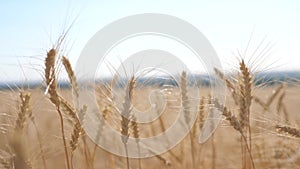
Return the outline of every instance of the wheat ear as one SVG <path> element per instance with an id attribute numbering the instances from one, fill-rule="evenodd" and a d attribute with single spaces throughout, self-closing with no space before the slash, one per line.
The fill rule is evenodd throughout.
<path id="1" fill-rule="evenodd" d="M 25 125 L 26 121 L 26 117 L 31 116 L 32 116 L 32 114 L 29 102 L 30 102 L 30 93 L 26 93 L 26 95 L 24 92 L 20 92 L 19 95 L 21 102 L 19 105 L 19 112 L 18 110 L 17 116 L 18 116 L 16 121 L 15 130 L 18 132 L 22 132 L 23 129 Z"/>
<path id="2" fill-rule="evenodd" d="M 286 126 L 284 126 L 276 125 L 275 127 L 278 131 L 279 132 L 284 132 L 290 135 L 295 137 L 300 138 L 300 130 L 298 129 Z"/>
<path id="3" fill-rule="evenodd" d="M 61 59 L 66 71 L 67 71 L 68 76 L 71 84 L 73 93 L 77 99 L 79 96 L 79 89 L 78 84 L 76 78 L 76 77 L 72 68 L 70 61 L 64 56 L 63 55 L 62 59 Z"/>
<path id="4" fill-rule="evenodd" d="M 204 123 L 204 117 L 205 109 L 204 111 L 205 107 L 205 98 L 203 97 L 200 98 L 199 111 L 199 126 L 200 132 L 202 130 Z"/>
<path id="5" fill-rule="evenodd" d="M 239 87 L 240 93 L 239 97 L 240 113 L 240 119 L 242 128 L 249 128 L 250 122 L 250 108 L 252 97 L 252 78 L 249 70 L 245 64 L 243 60 L 242 61 L 240 64 L 240 75 L 238 83 L 239 83 Z"/>

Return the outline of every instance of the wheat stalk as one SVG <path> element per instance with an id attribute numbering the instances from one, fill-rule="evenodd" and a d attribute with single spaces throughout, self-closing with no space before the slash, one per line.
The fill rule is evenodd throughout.
<path id="1" fill-rule="evenodd" d="M 198 134 L 200 134 L 204 125 L 204 119 L 205 121 L 204 117 L 205 111 L 206 106 L 205 97 L 201 97 L 199 102 L 198 111 L 198 117 L 196 122 L 197 122 L 199 123 L 195 123 L 194 131 L 194 135 L 197 135 L 197 129 L 199 130 Z M 200 146 L 198 150 L 196 151 L 195 152 L 195 156 L 198 157 L 195 165 L 197 166 L 201 165 L 198 163 L 202 161 L 198 160 L 201 159 L 200 154 L 201 156 L 202 147 L 201 143 L 199 146 Z"/>
<path id="2" fill-rule="evenodd" d="M 60 110 L 60 101 L 59 96 L 57 92 L 57 84 L 55 74 L 55 62 L 57 53 L 55 49 L 51 49 L 47 54 L 47 56 L 45 60 L 45 79 L 47 88 L 45 93 L 49 93 L 50 97 L 50 101 L 55 105 L 60 119 L 61 131 L 62 136 L 63 140 L 64 149 L 66 162 L 67 164 L 67 168 L 70 169 L 69 155 L 68 154 L 66 139 L 64 129 L 64 125 L 63 116 Z"/>
<path id="3" fill-rule="evenodd" d="M 252 98 L 252 78 L 249 70 L 244 61 L 243 59 L 240 63 L 240 72 L 238 80 L 239 90 L 239 107 L 240 113 L 239 111 L 240 123 L 243 130 L 244 130 L 245 136 L 248 140 L 250 151 L 249 153 L 251 154 L 251 135 L 250 116 L 250 109 Z M 247 143 L 244 143 L 242 138 L 241 146 L 242 144 L 242 150 L 244 164 L 243 168 L 250 167 L 250 165 L 248 165 L 248 160 L 249 160 L 246 156 L 246 149 Z"/>
<path id="4" fill-rule="evenodd" d="M 125 99 L 123 105 L 123 109 L 121 112 L 121 134 L 122 134 L 121 138 L 124 145 L 125 151 L 126 151 L 127 169 L 129 169 L 129 161 L 128 154 L 127 143 L 129 135 L 130 113 L 131 115 L 132 105 L 131 103 L 133 95 L 133 90 L 135 86 L 136 82 L 136 81 L 133 75 L 130 79 L 130 80 L 127 85 L 125 93 Z"/>
<path id="5" fill-rule="evenodd" d="M 240 119 L 242 128 L 251 128 L 249 127 L 250 123 L 250 109 L 252 97 L 252 77 L 251 77 L 249 69 L 248 69 L 243 60 L 242 61 L 240 64 L 240 76 L 238 80 L 239 85 L 239 89 L 240 93 L 239 95 Z"/>
<path id="6" fill-rule="evenodd" d="M 103 129 L 104 126 L 102 122 L 108 121 L 111 116 L 110 114 L 114 111 L 115 111 L 119 112 L 118 108 L 114 105 L 113 101 L 113 97 L 112 86 L 108 86 L 110 85 L 100 83 L 97 87 L 95 91 L 96 91 L 96 97 L 97 103 L 99 110 L 100 114 L 97 116 L 100 122 L 98 127 L 97 130 L 97 134 L 95 140 L 96 144 L 100 139 Z M 95 143 L 92 154 L 91 158 L 93 162 L 94 161 L 96 153 L 97 147 L 97 143 L 96 145 Z M 113 164 L 113 160 L 111 159 L 115 158 L 110 154 L 109 154 L 111 161 L 110 165 L 111 164 Z"/>
<path id="7" fill-rule="evenodd" d="M 182 105 L 185 121 L 187 128 L 189 125 L 189 124 L 191 120 L 190 104 L 188 96 L 188 92 L 187 85 L 188 87 L 187 76 L 186 71 L 183 71 L 181 75 L 181 82 L 180 86 L 181 90 L 181 97 Z M 189 132 L 190 141 L 191 149 L 191 156 L 193 169 L 195 169 L 195 160 L 194 153 L 193 151 L 195 147 L 193 141 L 193 137 L 192 132 L 191 132 L 188 127 Z"/>
<path id="8" fill-rule="evenodd" d="M 13 135 L 9 138 L 9 146 L 13 153 L 13 156 L 12 161 L 13 159 L 12 167 L 15 168 L 29 169 L 29 167 L 26 162 L 28 158 L 27 155 L 27 148 L 25 145 L 25 141 L 23 136 L 20 130 L 19 131 L 15 131 Z"/>
<path id="9" fill-rule="evenodd" d="M 139 158 L 138 159 L 138 163 L 139 169 L 143 168 L 141 166 L 140 150 L 140 146 L 139 144 L 140 140 L 139 127 L 137 122 L 135 121 L 137 120 L 135 116 L 133 115 L 132 114 L 131 124 L 133 136 L 134 137 L 137 144 Z"/>
<path id="10" fill-rule="evenodd" d="M 227 88 L 231 89 L 232 96 L 235 102 L 235 104 L 239 106 L 239 119 L 237 119 L 234 115 L 226 113 L 230 113 L 225 111 L 225 114 L 223 114 L 226 118 L 226 119 L 230 121 L 234 128 L 240 132 L 242 136 L 241 141 L 243 168 L 250 166 L 251 165 L 247 165 L 249 160 L 248 158 L 244 158 L 246 154 L 246 149 L 249 149 L 249 153 L 251 157 L 251 134 L 250 117 L 250 113 L 251 103 L 253 98 L 252 94 L 252 90 L 253 80 L 249 69 L 246 65 L 244 61 L 245 60 L 242 60 L 239 65 L 239 72 L 236 85 L 234 84 L 229 80 L 225 78 L 224 74 L 217 69 L 215 69 L 216 74 L 223 80 L 226 82 Z M 261 100 L 256 99 L 258 103 L 263 103 L 259 101 Z M 249 143 L 249 148 L 247 144 L 247 143 Z M 251 160 L 251 163 L 253 163 L 253 160 Z"/>

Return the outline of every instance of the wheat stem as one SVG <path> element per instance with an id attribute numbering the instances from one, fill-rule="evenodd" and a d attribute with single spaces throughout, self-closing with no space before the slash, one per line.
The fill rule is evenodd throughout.
<path id="1" fill-rule="evenodd" d="M 67 145 L 64 130 L 64 123 L 62 114 L 60 110 L 60 105 L 59 96 L 57 92 L 57 87 L 55 75 L 55 65 L 56 51 L 55 49 L 51 49 L 47 54 L 47 56 L 45 60 L 45 76 L 47 88 L 46 93 L 49 93 L 50 97 L 50 101 L 54 104 L 58 113 L 60 121 L 62 138 L 64 147 L 65 157 L 67 165 L 67 169 L 70 169 L 69 155 L 68 154 Z"/>

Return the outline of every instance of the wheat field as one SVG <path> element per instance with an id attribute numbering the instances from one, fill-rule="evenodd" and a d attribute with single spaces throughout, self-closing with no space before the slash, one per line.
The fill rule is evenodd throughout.
<path id="1" fill-rule="evenodd" d="M 140 85 L 133 74 L 123 88 L 113 88 L 111 83 L 101 83 L 93 85 L 97 98 L 97 107 L 90 107 L 83 105 L 76 105 L 76 100 L 80 97 L 79 88 L 72 66 L 66 57 L 57 56 L 56 49 L 52 49 L 45 54 L 44 79 L 37 88 L 30 89 L 25 85 L 18 89 L 0 90 L 0 168 L 10 169 L 14 168 L 21 169 L 42 168 L 47 169 L 55 168 L 80 169 L 85 168 L 122 169 L 133 169 L 166 168 L 179 169 L 183 168 L 192 169 L 230 169 L 241 168 L 245 169 L 274 168 L 300 168 L 300 127 L 299 100 L 300 88 L 298 82 L 292 83 L 279 82 L 275 85 L 256 85 L 254 79 L 255 74 L 242 59 L 239 63 L 237 72 L 228 76 L 216 69 L 216 76 L 226 84 L 226 99 L 224 103 L 211 95 L 211 87 L 201 86 L 199 98 L 191 99 L 191 93 L 196 91 L 187 85 L 188 78 L 186 73 L 182 71 L 180 84 L 176 86 L 171 86 L 167 92 L 167 101 L 164 111 L 160 117 L 150 124 L 143 124 L 135 123 L 135 116 L 131 115 L 132 106 L 145 111 L 150 105 L 148 98 L 150 92 L 161 87 Z M 120 133 L 120 139 L 126 150 L 128 137 L 136 138 L 137 142 L 141 138 L 145 138 L 162 133 L 171 126 L 176 117 L 177 109 L 183 109 L 185 120 L 181 123 L 191 123 L 190 114 L 193 110 L 197 115 L 196 121 L 185 138 L 179 142 L 176 146 L 162 154 L 154 154 L 149 158 L 132 158 L 117 156 L 103 149 L 93 142 L 86 133 L 85 127 L 86 112 L 92 109 L 105 119 L 110 126 Z M 213 109 L 223 115 L 221 121 L 213 135 L 203 143 L 199 143 L 199 137 L 209 113 Z M 60 88 L 58 80 L 58 62 L 69 75 L 70 88 Z M 116 145 L 104 127 L 99 126 L 95 130 L 98 139 L 109 138 L 111 146 Z M 114 93 L 124 93 L 118 99 L 114 98 Z"/>

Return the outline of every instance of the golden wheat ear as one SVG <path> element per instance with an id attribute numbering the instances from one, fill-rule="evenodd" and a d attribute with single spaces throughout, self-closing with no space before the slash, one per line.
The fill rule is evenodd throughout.
<path id="1" fill-rule="evenodd" d="M 240 74 L 238 79 L 239 89 L 239 99 L 240 117 L 240 121 L 242 128 L 249 128 L 250 122 L 250 109 L 252 97 L 252 78 L 250 72 L 243 59 L 242 62 L 240 64 Z"/>
<path id="2" fill-rule="evenodd" d="M 55 49 L 51 49 L 47 54 L 47 56 L 45 60 L 45 79 L 47 88 L 45 93 L 49 93 L 50 97 L 50 101 L 57 107 L 59 107 L 60 101 L 59 102 L 59 97 L 57 91 L 57 83 L 55 73 L 56 73 L 55 69 L 55 65 L 56 57 L 57 53 Z"/>
<path id="3" fill-rule="evenodd" d="M 121 127 L 122 141 L 125 145 L 126 144 L 129 136 L 129 130 L 130 118 L 132 106 L 131 104 L 132 104 L 133 91 L 136 82 L 134 77 L 131 77 L 131 78 L 126 88 L 125 95 L 125 99 L 123 105 L 123 109 L 121 112 L 122 117 L 121 122 Z"/>
<path id="4" fill-rule="evenodd" d="M 67 72 L 70 82 L 72 87 L 73 93 L 77 99 L 79 96 L 79 89 L 78 84 L 76 78 L 76 77 L 73 70 L 70 62 L 69 59 L 64 56 L 63 55 L 62 59 L 61 59 L 64 66 Z"/>
<path id="5" fill-rule="evenodd" d="M 190 113 L 190 104 L 188 96 L 187 81 L 187 74 L 184 70 L 181 75 L 181 82 L 180 87 L 181 91 L 182 107 L 183 108 L 185 121 L 187 125 L 189 124 L 191 120 Z"/>
<path id="6" fill-rule="evenodd" d="M 18 116 L 16 122 L 15 126 L 15 130 L 18 132 L 22 132 L 23 129 L 25 125 L 26 121 L 26 117 L 32 117 L 32 113 L 30 105 L 30 100 L 31 96 L 30 93 L 25 93 L 21 91 L 19 94 L 19 95 L 21 102 L 19 105 L 17 116 Z"/>
<path id="7" fill-rule="evenodd" d="M 300 138 L 300 130 L 298 129 L 287 126 L 283 126 L 277 125 L 274 127 L 276 128 L 278 132 L 283 132 L 295 137 Z"/>

